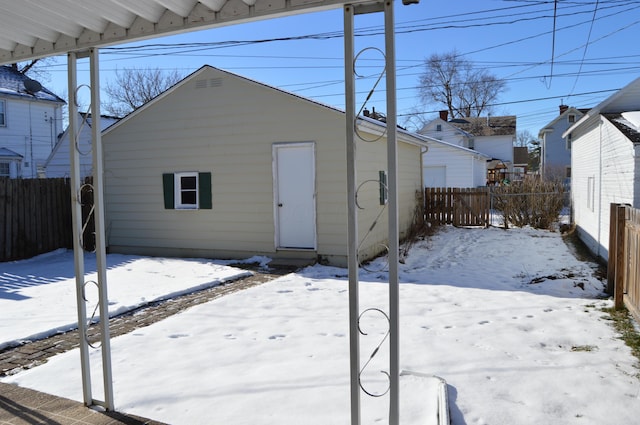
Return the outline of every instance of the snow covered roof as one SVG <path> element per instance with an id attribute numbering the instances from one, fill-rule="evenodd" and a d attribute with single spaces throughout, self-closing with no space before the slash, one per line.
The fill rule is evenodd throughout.
<path id="1" fill-rule="evenodd" d="M 31 99 L 35 99 L 60 103 L 66 103 L 63 99 L 59 97 L 33 80 L 9 66 L 0 66 L 0 95 L 16 96 Z"/>
<path id="2" fill-rule="evenodd" d="M 630 120 L 626 117 L 624 113 L 607 113 L 602 115 L 624 134 L 629 140 L 635 144 L 640 143 L 640 127 L 635 123 Z"/>

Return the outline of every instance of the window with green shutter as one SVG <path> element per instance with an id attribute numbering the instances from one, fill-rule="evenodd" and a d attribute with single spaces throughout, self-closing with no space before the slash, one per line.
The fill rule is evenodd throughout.
<path id="1" fill-rule="evenodd" d="M 177 173 L 167 173 L 163 174 L 163 183 L 164 205 L 165 209 L 195 210 L 196 209 L 212 209 L 212 193 L 211 172 L 179 172 Z"/>

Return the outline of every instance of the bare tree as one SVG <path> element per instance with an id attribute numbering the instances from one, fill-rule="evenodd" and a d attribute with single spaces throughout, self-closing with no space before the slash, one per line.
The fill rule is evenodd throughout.
<path id="1" fill-rule="evenodd" d="M 522 131 L 518 131 L 516 135 L 515 146 L 526 147 L 528 148 L 528 169 L 533 172 L 537 172 L 539 170 L 540 160 L 540 141 L 535 137 L 532 134 L 529 130 L 524 130 Z"/>
<path id="2" fill-rule="evenodd" d="M 49 66 L 53 63 L 54 59 L 51 56 L 46 58 L 39 58 L 23 62 L 13 63 L 10 65 L 12 69 L 22 74 L 27 75 L 32 78 L 41 81 L 51 81 Z"/>
<path id="3" fill-rule="evenodd" d="M 122 117 L 145 104 L 181 80 L 182 76 L 177 70 L 169 71 L 163 71 L 157 68 L 156 69 L 146 68 L 142 69 L 130 68 L 126 68 L 121 71 L 116 71 L 115 81 L 107 82 L 105 88 L 105 92 L 108 96 L 109 100 L 101 105 L 106 113 L 115 116 Z"/>
<path id="4" fill-rule="evenodd" d="M 437 104 L 446 108 L 451 118 L 479 116 L 484 112 L 491 112 L 491 105 L 506 88 L 506 83 L 484 69 L 474 68 L 473 64 L 455 51 L 440 55 L 434 54 L 425 60 L 425 71 L 420 77 L 420 84 L 419 91 L 421 99 L 425 104 Z"/>
<path id="5" fill-rule="evenodd" d="M 516 146 L 525 147 L 531 147 L 537 140 L 532 134 L 529 130 L 527 130 L 517 131 L 515 144 Z"/>

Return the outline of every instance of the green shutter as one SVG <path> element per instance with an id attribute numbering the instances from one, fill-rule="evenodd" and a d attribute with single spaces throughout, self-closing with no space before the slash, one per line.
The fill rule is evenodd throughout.
<path id="1" fill-rule="evenodd" d="M 384 205 L 387 204 L 388 200 L 387 174 L 386 171 L 379 171 L 379 194 L 380 200 L 379 198 L 380 205 Z"/>
<path id="2" fill-rule="evenodd" d="M 199 209 L 212 209 L 212 181 L 211 183 L 212 175 L 210 172 L 200 172 L 199 175 Z"/>
<path id="3" fill-rule="evenodd" d="M 175 182 L 173 173 L 165 173 L 162 175 L 163 179 L 164 209 L 175 209 Z"/>

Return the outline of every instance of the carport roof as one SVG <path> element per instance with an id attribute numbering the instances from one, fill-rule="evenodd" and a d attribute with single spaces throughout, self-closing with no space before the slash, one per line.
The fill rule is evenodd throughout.
<path id="1" fill-rule="evenodd" d="M 0 0 L 0 65 L 74 51 L 156 37 L 166 35 L 267 18 L 340 7 L 344 4 L 374 3 L 369 0 L 344 1 L 340 0 L 127 0 Z"/>

